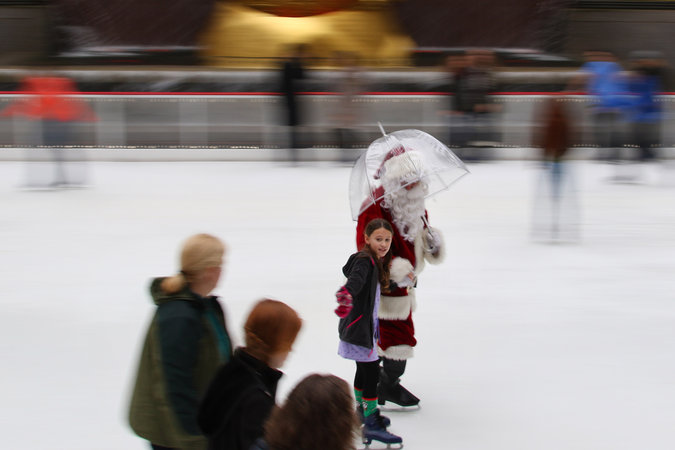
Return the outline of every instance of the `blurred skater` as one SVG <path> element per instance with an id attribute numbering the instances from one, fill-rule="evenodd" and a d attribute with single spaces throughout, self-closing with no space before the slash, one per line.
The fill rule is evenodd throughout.
<path id="1" fill-rule="evenodd" d="M 306 44 L 298 44 L 293 47 L 289 55 L 282 65 L 281 70 L 281 86 L 280 90 L 283 97 L 285 112 L 284 124 L 287 126 L 288 132 L 290 158 L 293 163 L 297 163 L 299 160 L 298 149 L 301 148 L 301 127 L 304 122 L 302 103 L 299 98 L 299 94 L 302 82 L 306 77 L 304 62 L 306 57 L 307 49 Z"/>
<path id="2" fill-rule="evenodd" d="M 449 109 L 441 111 L 449 116 L 449 123 L 448 146 L 454 148 L 464 148 L 467 144 L 467 134 L 464 125 L 464 113 L 462 100 L 458 94 L 458 90 L 468 66 L 469 60 L 465 53 L 448 55 L 445 60 L 445 69 L 448 75 L 449 97 Z"/>
<path id="3" fill-rule="evenodd" d="M 336 55 L 337 73 L 339 76 L 337 80 L 338 84 L 338 100 L 333 118 L 336 127 L 335 129 L 337 145 L 342 150 L 341 155 L 342 162 L 354 163 L 348 151 L 358 142 L 358 129 L 359 125 L 362 121 L 361 112 L 357 98 L 362 89 L 362 74 L 358 62 L 357 55 L 349 52 L 338 52 Z"/>
<path id="4" fill-rule="evenodd" d="M 535 209 L 532 232 L 535 239 L 546 239 L 557 240 L 564 237 L 568 239 L 576 236 L 576 225 L 569 221 L 574 212 L 575 206 L 574 194 L 571 188 L 571 173 L 565 158 L 573 144 L 574 133 L 571 118 L 566 99 L 560 96 L 552 96 L 544 101 L 543 107 L 535 112 L 535 120 L 539 120 L 538 128 L 535 132 L 535 146 L 542 149 L 542 164 L 544 172 L 542 181 L 537 185 L 535 203 Z"/>
<path id="5" fill-rule="evenodd" d="M 625 76 L 621 67 L 612 53 L 607 51 L 588 51 L 583 54 L 586 60 L 580 69 L 581 73 L 571 81 L 570 90 L 584 88 L 590 99 L 591 126 L 595 143 L 599 148 L 598 159 L 618 164 L 624 161 L 624 145 L 626 141 L 626 107 L 628 103 L 626 97 L 628 90 Z"/>
<path id="6" fill-rule="evenodd" d="M 282 302 L 264 298 L 256 304 L 249 314 L 244 326 L 245 336 L 245 347 L 236 350 L 230 362 L 220 368 L 212 380 L 199 408 L 198 421 L 200 427 L 209 438 L 209 450 L 249 450 L 255 441 L 263 436 L 263 426 L 275 404 L 277 385 L 282 374 L 280 370 L 289 354 L 302 324 L 300 317 L 292 308 Z"/>
<path id="7" fill-rule="evenodd" d="M 661 55 L 657 52 L 642 51 L 631 54 L 631 70 L 628 81 L 631 98 L 629 112 L 630 126 L 629 130 L 630 134 L 629 142 L 635 150 L 635 162 L 648 162 L 658 160 L 661 142 L 662 103 L 658 101 L 658 96 L 662 91 L 662 80 L 665 64 Z M 640 173 L 626 174 L 630 182 L 631 174 L 638 178 Z"/>
<path id="8" fill-rule="evenodd" d="M 351 255 L 342 270 L 347 279 L 345 285 L 340 288 L 336 294 L 338 305 L 335 312 L 340 318 L 338 329 L 340 339 L 338 354 L 344 358 L 355 361 L 356 371 L 354 382 L 354 391 L 359 413 L 363 423 L 363 437 L 365 442 L 369 443 L 374 440 L 388 444 L 400 444 L 402 439 L 386 430 L 390 420 L 379 413 L 377 391 L 379 376 L 379 358 L 377 348 L 379 334 L 378 313 L 381 289 L 390 288 L 389 273 L 393 229 L 389 221 L 380 218 L 370 221 L 364 228 L 364 244 L 360 251 Z"/>
<path id="9" fill-rule="evenodd" d="M 274 409 L 265 425 L 265 438 L 258 440 L 251 450 L 354 450 L 354 441 L 360 424 L 355 412 L 349 384 L 344 380 L 333 375 L 311 374 L 302 379 L 293 389 L 282 406 Z"/>
<path id="10" fill-rule="evenodd" d="M 70 166 L 66 161 L 64 148 L 74 143 L 74 127 L 77 122 L 96 120 L 95 115 L 85 102 L 77 97 L 78 91 L 73 81 L 63 76 L 29 76 L 22 80 L 20 90 L 26 94 L 1 112 L 0 116 L 15 116 L 38 122 L 41 129 L 41 144 L 49 148 L 54 162 L 54 175 L 52 181 L 46 184 L 51 187 L 69 187 L 80 184 L 68 170 Z M 27 185 L 31 187 L 35 183 L 29 178 Z"/>
<path id="11" fill-rule="evenodd" d="M 479 161 L 489 158 L 485 149 L 495 147 L 500 139 L 497 132 L 497 114 L 500 108 L 492 99 L 492 94 L 496 90 L 497 84 L 494 74 L 494 53 L 486 49 L 474 49 L 467 52 L 463 58 L 456 56 L 451 57 L 447 62 L 448 69 L 452 71 L 453 87 L 451 100 L 452 110 L 451 121 L 461 124 L 452 128 L 451 132 L 455 135 L 453 141 L 460 149 L 457 154 L 465 161 Z"/>
<path id="12" fill-rule="evenodd" d="M 180 258 L 180 271 L 174 276 L 153 279 L 150 289 L 153 300 L 157 306 L 151 323 L 148 329 L 137 372 L 129 413 L 129 422 L 135 433 L 149 441 L 153 449 L 206 449 L 207 441 L 196 423 L 199 402 L 217 368 L 230 359 L 232 350 L 223 310 L 216 297 L 209 294 L 217 285 L 221 277 L 225 245 L 217 238 L 207 234 L 197 234 L 187 239 L 183 245 Z"/>

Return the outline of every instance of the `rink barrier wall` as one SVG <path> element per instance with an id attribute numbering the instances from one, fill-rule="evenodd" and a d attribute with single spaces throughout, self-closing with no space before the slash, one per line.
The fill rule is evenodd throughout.
<path id="1" fill-rule="evenodd" d="M 74 96 L 87 102 L 97 115 L 97 121 L 71 123 L 72 137 L 68 143 L 59 147 L 69 159 L 124 161 L 143 160 L 285 160 L 292 156 L 287 149 L 288 128 L 281 125 L 283 118 L 283 101 L 278 94 L 257 92 L 237 93 L 87 93 Z M 300 160 L 351 160 L 380 135 L 378 121 L 389 131 L 410 128 L 422 129 L 447 143 L 462 124 L 449 112 L 450 96 L 441 92 L 410 93 L 406 92 L 366 93 L 353 98 L 349 105 L 360 126 L 351 129 L 352 139 L 348 149 L 338 148 L 336 117 L 344 101 L 338 93 L 312 92 L 299 95 L 307 119 L 301 128 L 305 146 L 294 155 Z M 537 106 L 551 93 L 498 93 L 492 98 L 501 108 L 494 125 L 500 145 L 483 151 L 492 159 L 535 159 L 539 152 L 531 147 Z M 39 160 L 53 158 L 41 139 L 40 122 L 16 117 L 0 119 L 0 160 Z M 565 97 L 580 123 L 578 145 L 572 156 L 578 158 L 591 158 L 595 153 L 589 122 L 589 98 L 578 94 Z M 675 144 L 675 94 L 667 93 L 658 98 L 665 104 L 662 131 L 662 155 L 671 158 Z M 0 92 L 0 111 L 23 94 Z"/>

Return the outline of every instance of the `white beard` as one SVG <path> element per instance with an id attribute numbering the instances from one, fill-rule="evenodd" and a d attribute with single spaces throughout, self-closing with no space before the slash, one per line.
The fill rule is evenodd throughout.
<path id="1" fill-rule="evenodd" d="M 385 194 L 383 204 L 384 207 L 390 210 L 394 224 L 404 239 L 409 242 L 414 242 L 418 234 L 423 230 L 424 224 L 422 218 L 425 213 L 425 208 L 424 199 L 428 191 L 426 184 L 421 183 L 409 190 L 401 188 L 390 190 L 385 186 Z"/>

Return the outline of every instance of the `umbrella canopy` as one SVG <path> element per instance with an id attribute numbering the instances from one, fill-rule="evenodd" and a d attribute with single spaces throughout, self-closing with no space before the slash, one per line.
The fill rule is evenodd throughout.
<path id="1" fill-rule="evenodd" d="M 352 169 L 350 180 L 350 201 L 352 217 L 355 221 L 364 210 L 384 197 L 385 190 L 383 184 L 387 184 L 387 189 L 403 189 L 407 186 L 421 181 L 427 185 L 427 198 L 447 189 L 454 183 L 469 172 L 464 163 L 446 146 L 428 133 L 414 129 L 405 129 L 386 134 L 372 142 L 368 148 L 358 159 Z"/>

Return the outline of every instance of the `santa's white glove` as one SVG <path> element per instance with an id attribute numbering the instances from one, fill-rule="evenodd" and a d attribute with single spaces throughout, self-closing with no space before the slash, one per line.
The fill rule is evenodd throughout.
<path id="1" fill-rule="evenodd" d="M 415 272 L 411 272 L 407 275 L 408 276 L 396 284 L 398 288 L 414 286 L 416 282 L 416 277 L 414 273 Z"/>
<path id="2" fill-rule="evenodd" d="M 439 252 L 442 241 L 441 237 L 439 232 L 431 228 L 426 228 L 426 237 L 427 251 L 432 254 L 436 254 Z"/>

